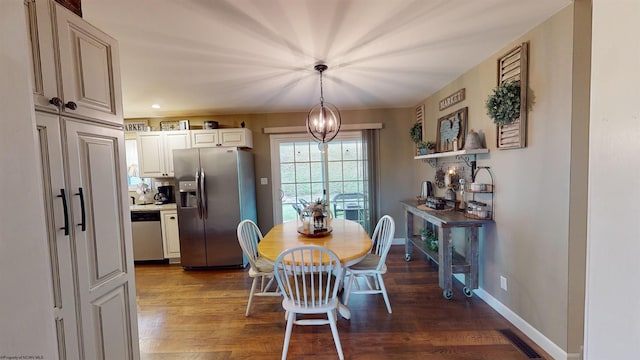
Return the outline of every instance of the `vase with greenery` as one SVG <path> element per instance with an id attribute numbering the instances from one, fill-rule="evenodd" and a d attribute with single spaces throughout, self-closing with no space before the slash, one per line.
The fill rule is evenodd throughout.
<path id="1" fill-rule="evenodd" d="M 417 143 L 417 146 L 419 155 L 422 155 L 431 154 L 435 152 L 435 143 L 431 141 L 421 141 Z"/>
<path id="2" fill-rule="evenodd" d="M 313 216 L 313 224 L 315 230 L 326 230 L 327 226 L 326 219 L 328 216 L 327 203 L 322 199 L 318 198 L 316 201 L 309 206 Z"/>
<path id="3" fill-rule="evenodd" d="M 435 152 L 435 148 L 436 144 L 435 143 L 431 141 L 427 141 L 425 144 L 425 146 L 427 150 L 428 153 L 433 153 Z"/>
<path id="4" fill-rule="evenodd" d="M 489 97 L 486 102 L 487 115 L 492 119 L 495 124 L 501 126 L 508 125 L 520 116 L 521 101 L 520 96 L 520 83 L 517 81 L 503 83 L 494 88 L 492 93 Z"/>

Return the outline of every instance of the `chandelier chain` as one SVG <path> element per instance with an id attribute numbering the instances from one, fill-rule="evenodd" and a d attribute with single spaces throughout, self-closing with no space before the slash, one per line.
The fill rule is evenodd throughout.
<path id="1" fill-rule="evenodd" d="M 320 101 L 321 107 L 324 103 L 323 90 L 323 73 L 324 72 L 320 71 Z"/>

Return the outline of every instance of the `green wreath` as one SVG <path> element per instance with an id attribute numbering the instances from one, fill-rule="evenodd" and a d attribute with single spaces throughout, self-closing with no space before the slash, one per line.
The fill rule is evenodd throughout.
<path id="1" fill-rule="evenodd" d="M 422 122 L 418 122 L 414 124 L 410 130 L 410 136 L 412 141 L 417 145 L 422 141 Z"/>
<path id="2" fill-rule="evenodd" d="M 501 126 L 509 124 L 519 117 L 521 104 L 520 93 L 520 84 L 516 81 L 511 82 L 506 82 L 493 89 L 493 94 L 489 96 L 486 102 L 487 115 L 492 119 L 495 124 Z"/>

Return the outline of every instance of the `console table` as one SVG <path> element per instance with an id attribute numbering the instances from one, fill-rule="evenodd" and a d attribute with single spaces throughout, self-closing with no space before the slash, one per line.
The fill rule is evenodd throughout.
<path id="1" fill-rule="evenodd" d="M 418 208 L 414 199 L 410 201 L 402 201 L 401 204 L 405 210 L 405 219 L 407 239 L 405 245 L 405 259 L 410 262 L 412 250 L 414 247 L 424 254 L 432 261 L 438 264 L 439 278 L 439 285 L 443 290 L 443 296 L 447 299 L 451 299 L 453 295 L 452 288 L 452 275 L 459 273 L 465 274 L 465 282 L 464 293 L 468 298 L 473 295 L 472 289 L 478 288 L 478 230 L 486 224 L 495 222 L 490 219 L 474 219 L 465 217 L 464 213 L 456 211 L 449 211 L 423 210 Z M 414 235 L 414 220 L 415 216 L 438 227 L 438 252 L 431 251 L 426 246 L 419 235 Z M 456 253 L 452 255 L 451 246 L 451 232 L 452 228 L 464 228 L 466 241 L 464 257 Z"/>

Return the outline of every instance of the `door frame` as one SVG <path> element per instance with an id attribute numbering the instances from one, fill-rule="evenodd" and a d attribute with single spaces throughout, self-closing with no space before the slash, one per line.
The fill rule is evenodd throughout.
<path id="1" fill-rule="evenodd" d="M 314 142 L 307 133 L 288 133 L 284 134 L 270 134 L 270 154 L 272 186 L 271 187 L 272 194 L 273 218 L 273 223 L 278 224 L 282 223 L 282 207 L 280 166 L 279 145 L 284 142 L 290 142 L 303 141 Z M 353 131 L 344 131 L 339 133 L 334 140 L 347 140 L 356 139 L 363 141 L 363 135 L 358 129 Z M 324 173 L 328 174 L 328 163 L 327 158 L 323 155 L 323 163 Z M 324 176 L 325 189 L 328 189 L 328 176 Z M 325 150 L 326 152 L 326 143 Z"/>

